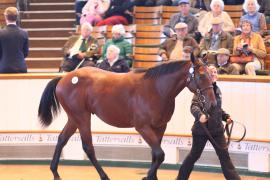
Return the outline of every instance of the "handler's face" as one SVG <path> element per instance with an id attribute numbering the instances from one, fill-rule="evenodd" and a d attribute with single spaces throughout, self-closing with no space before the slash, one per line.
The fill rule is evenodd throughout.
<path id="1" fill-rule="evenodd" d="M 211 66 L 208 67 L 208 69 L 210 73 L 212 80 L 213 83 L 217 81 L 217 71 L 216 67 L 215 67 L 211 65 Z"/>

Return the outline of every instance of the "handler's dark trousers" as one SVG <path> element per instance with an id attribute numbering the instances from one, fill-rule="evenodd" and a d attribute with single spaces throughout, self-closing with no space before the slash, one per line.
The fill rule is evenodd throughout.
<path id="1" fill-rule="evenodd" d="M 208 140 L 208 136 L 200 135 L 193 135 L 193 141 L 191 150 L 187 157 L 185 159 L 179 171 L 178 175 L 177 180 L 188 180 L 188 179 L 196 161 L 199 159 Z M 240 180 L 240 178 L 238 174 L 235 169 L 234 165 L 233 165 L 229 156 L 228 150 L 226 147 L 226 140 L 223 134 L 219 134 L 221 135 L 212 136 L 222 149 L 217 148 L 211 141 L 211 143 L 213 146 L 220 161 L 221 167 L 224 175 L 227 180 Z"/>

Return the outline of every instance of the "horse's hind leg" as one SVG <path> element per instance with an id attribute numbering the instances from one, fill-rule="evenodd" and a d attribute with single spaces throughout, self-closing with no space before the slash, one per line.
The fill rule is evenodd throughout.
<path id="1" fill-rule="evenodd" d="M 51 164 L 50 168 L 54 176 L 54 180 L 59 180 L 61 179 L 57 171 L 60 157 L 63 147 L 64 147 L 69 139 L 75 132 L 77 128 L 75 124 L 69 120 L 68 121 L 60 134 L 58 138 L 57 144 L 55 150 Z"/>
<path id="2" fill-rule="evenodd" d="M 160 146 L 163 135 L 166 128 L 166 126 L 162 127 L 158 129 L 153 129 L 153 128 L 149 126 L 146 126 L 141 129 L 138 130 L 138 131 L 142 136 L 147 143 L 148 143 L 152 150 L 152 162 L 151 167 L 148 172 L 147 177 L 144 177 L 143 180 L 157 180 L 157 170 L 161 164 L 164 160 L 165 156 L 164 152 L 161 148 L 161 146 Z"/>
<path id="3" fill-rule="evenodd" d="M 80 124 L 79 127 L 78 126 L 81 135 L 82 143 L 83 148 L 88 157 L 96 169 L 100 176 L 101 180 L 109 180 L 109 179 L 107 175 L 102 168 L 98 162 L 96 158 L 94 148 L 92 142 L 92 137 L 90 125 L 90 121 L 88 119 L 87 121 L 83 121 L 84 123 L 85 124 Z"/>

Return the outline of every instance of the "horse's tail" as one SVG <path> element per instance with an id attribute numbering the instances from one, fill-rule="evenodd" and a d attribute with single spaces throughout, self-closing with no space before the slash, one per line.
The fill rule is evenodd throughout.
<path id="1" fill-rule="evenodd" d="M 49 126 L 51 123 L 53 119 L 58 113 L 60 110 L 60 105 L 55 93 L 56 87 L 61 78 L 62 77 L 57 77 L 49 82 L 46 87 L 42 95 L 40 102 L 38 111 L 38 115 L 40 122 L 43 126 Z"/>

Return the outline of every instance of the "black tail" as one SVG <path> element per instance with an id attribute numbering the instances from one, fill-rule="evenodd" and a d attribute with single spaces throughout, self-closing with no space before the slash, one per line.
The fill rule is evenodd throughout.
<path id="1" fill-rule="evenodd" d="M 61 78 L 62 77 L 57 77 L 49 82 L 46 87 L 42 95 L 39 106 L 38 113 L 39 118 L 40 122 L 43 126 L 49 126 L 51 123 L 53 119 L 58 113 L 60 110 L 60 105 L 55 94 L 56 87 Z"/>

